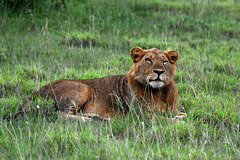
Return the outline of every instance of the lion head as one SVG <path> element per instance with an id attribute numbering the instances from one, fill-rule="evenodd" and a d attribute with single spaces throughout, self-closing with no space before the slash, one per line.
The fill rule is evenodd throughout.
<path id="1" fill-rule="evenodd" d="M 130 54 L 133 61 L 133 64 L 128 74 L 129 76 L 133 77 L 135 81 L 137 81 L 143 85 L 144 86 L 148 86 L 152 88 L 153 89 L 159 89 L 165 86 L 170 82 L 174 80 L 173 79 L 175 73 L 176 67 L 174 64 L 178 59 L 178 54 L 177 52 L 172 50 L 166 51 L 162 51 L 155 48 L 145 50 L 139 47 L 135 47 L 131 49 Z"/>

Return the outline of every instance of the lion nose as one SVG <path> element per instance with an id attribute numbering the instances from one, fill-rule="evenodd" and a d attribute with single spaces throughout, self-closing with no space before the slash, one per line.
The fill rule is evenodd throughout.
<path id="1" fill-rule="evenodd" d="M 161 70 L 153 70 L 154 72 L 158 74 L 158 76 L 162 74 L 163 73 L 165 72 Z"/>

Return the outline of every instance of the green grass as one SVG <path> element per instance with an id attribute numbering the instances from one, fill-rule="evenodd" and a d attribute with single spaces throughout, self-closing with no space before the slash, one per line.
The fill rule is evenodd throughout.
<path id="1" fill-rule="evenodd" d="M 240 159 L 240 135 L 239 131 L 240 113 L 240 21 L 239 16 L 240 1 L 228 0 L 207 1 L 209 0 L 191 1 L 183 0 L 179 1 L 171 0 L 152 1 L 144 0 L 101 0 L 79 1 L 71 0 L 58 10 L 51 5 L 14 11 L 0 4 L 0 136 L 0 159 Z M 59 78 L 76 79 L 94 78 L 127 73 L 132 63 L 129 53 L 130 49 L 135 46 L 146 48 L 156 47 L 162 50 L 170 48 L 179 52 L 180 57 L 177 63 L 178 70 L 175 78 L 179 92 L 179 107 L 189 115 L 184 123 L 169 123 L 159 118 L 151 118 L 130 113 L 125 117 L 120 117 L 108 122 L 93 121 L 88 123 L 73 122 L 63 120 L 51 111 L 47 112 L 52 103 L 39 100 L 30 104 L 35 108 L 38 104 L 41 109 L 36 109 L 20 120 L 11 122 L 2 120 L 3 116 L 10 113 L 15 113 L 20 105 L 35 91 L 45 84 Z"/>

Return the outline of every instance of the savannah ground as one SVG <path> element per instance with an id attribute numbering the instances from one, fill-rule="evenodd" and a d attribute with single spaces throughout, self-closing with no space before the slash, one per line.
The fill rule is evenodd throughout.
<path id="1" fill-rule="evenodd" d="M 10 0 L 8 4 L 0 0 L 0 126 L 0 159 L 240 159 L 240 135 L 239 130 L 240 116 L 240 2 L 236 0 L 196 0 L 190 1 L 158 0 L 104 0 L 76 1 L 46 0 L 38 2 Z M 129 113 L 126 117 L 116 118 L 108 122 L 92 121 L 87 123 L 66 121 L 58 117 L 56 113 L 51 109 L 51 101 L 44 101 L 39 99 L 31 104 L 35 109 L 20 120 L 6 121 L 2 116 L 17 112 L 18 107 L 35 91 L 48 82 L 63 78 L 72 79 L 79 79 L 94 78 L 122 74 L 126 74 L 132 63 L 129 52 L 134 45 L 144 48 L 154 47 L 164 50 L 170 48 L 179 52 L 180 58 L 176 64 L 178 68 L 175 79 L 179 92 L 179 108 L 188 114 L 183 123 L 170 123 L 160 118 L 155 118 Z"/>

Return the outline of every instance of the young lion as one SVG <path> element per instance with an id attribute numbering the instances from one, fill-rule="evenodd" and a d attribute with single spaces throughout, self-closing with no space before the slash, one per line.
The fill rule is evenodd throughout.
<path id="1" fill-rule="evenodd" d="M 173 79 L 175 73 L 176 67 L 174 64 L 178 59 L 178 53 L 175 51 L 162 51 L 155 48 L 144 50 L 139 47 L 135 47 L 131 49 L 130 53 L 133 63 L 127 75 L 120 75 L 100 78 L 80 80 L 73 80 L 61 79 L 48 83 L 39 90 L 36 95 L 37 95 L 45 99 L 50 98 L 54 100 L 56 108 L 61 111 L 63 116 L 75 119 L 83 119 L 88 117 L 97 116 L 100 118 L 105 119 L 113 117 L 117 114 L 123 114 L 130 110 L 130 103 L 134 102 L 135 106 L 140 107 L 141 112 L 145 113 L 147 109 L 156 112 L 160 112 L 164 111 L 174 113 L 178 115 L 185 115 L 185 113 L 179 112 L 177 105 L 178 95 L 176 86 Z M 25 104 L 21 107 L 20 111 L 16 116 L 16 118 L 24 115 Z M 84 116 L 76 116 L 79 111 Z"/>

